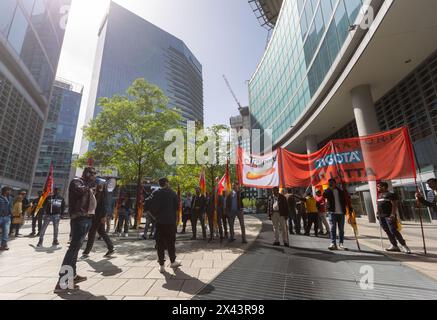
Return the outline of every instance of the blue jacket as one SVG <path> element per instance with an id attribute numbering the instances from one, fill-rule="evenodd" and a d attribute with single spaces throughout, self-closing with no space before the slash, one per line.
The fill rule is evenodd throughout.
<path id="1" fill-rule="evenodd" d="M 12 200 L 11 198 L 7 199 L 6 197 L 2 196 L 0 196 L 0 217 L 7 217 L 12 215 Z"/>

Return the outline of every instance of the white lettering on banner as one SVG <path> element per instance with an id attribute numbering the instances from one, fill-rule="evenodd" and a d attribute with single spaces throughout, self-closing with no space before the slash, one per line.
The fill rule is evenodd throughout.
<path id="1" fill-rule="evenodd" d="M 316 170 L 338 164 L 349 164 L 363 162 L 363 158 L 362 153 L 361 151 L 355 151 L 353 152 L 348 152 L 328 155 L 321 159 L 317 159 L 314 166 Z"/>

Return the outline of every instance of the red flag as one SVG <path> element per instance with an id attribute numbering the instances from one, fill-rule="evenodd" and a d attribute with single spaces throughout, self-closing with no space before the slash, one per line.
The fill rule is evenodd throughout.
<path id="1" fill-rule="evenodd" d="M 203 168 L 200 177 L 199 186 L 201 194 L 201 195 L 206 196 L 206 184 L 205 171 Z"/>
<path id="2" fill-rule="evenodd" d="M 38 215 L 38 214 L 40 210 L 43 206 L 45 201 L 49 195 L 53 192 L 54 186 L 54 170 L 53 163 L 51 163 L 49 173 L 44 187 L 43 192 L 39 200 L 37 207 L 35 211 L 35 216 Z"/>

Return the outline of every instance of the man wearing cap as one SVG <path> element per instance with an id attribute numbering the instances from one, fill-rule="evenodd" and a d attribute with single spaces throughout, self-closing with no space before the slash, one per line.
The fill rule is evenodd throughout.
<path id="1" fill-rule="evenodd" d="M 176 269 L 180 267 L 181 263 L 176 261 L 176 248 L 175 248 L 177 228 L 177 214 L 179 206 L 178 195 L 169 187 L 169 182 L 167 178 L 161 178 L 159 182 L 160 189 L 153 193 L 152 196 L 145 200 L 152 214 L 156 220 L 156 236 L 158 259 L 161 273 L 165 273 L 165 250 L 167 250 L 171 263 L 170 267 Z"/>

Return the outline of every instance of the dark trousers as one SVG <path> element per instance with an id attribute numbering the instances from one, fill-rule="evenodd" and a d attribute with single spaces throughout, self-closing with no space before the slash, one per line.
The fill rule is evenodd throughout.
<path id="1" fill-rule="evenodd" d="M 297 233 L 297 217 L 296 210 L 294 209 L 290 209 L 288 221 L 289 227 L 289 233 L 292 234 L 293 234 L 295 230 Z"/>
<path id="2" fill-rule="evenodd" d="M 193 238 L 196 239 L 197 237 L 197 223 L 199 219 L 201 224 L 202 230 L 202 234 L 204 239 L 206 239 L 206 234 L 205 217 L 205 213 L 195 212 L 197 211 L 193 212 L 191 220 L 192 224 Z"/>
<path id="3" fill-rule="evenodd" d="M 71 240 L 69 248 L 66 253 L 63 261 L 62 266 L 71 266 L 74 272 L 74 277 L 77 275 L 76 270 L 76 266 L 79 252 L 86 237 L 91 227 L 93 218 L 83 217 L 78 218 L 71 220 Z M 60 273 L 60 277 L 64 276 Z"/>
<path id="4" fill-rule="evenodd" d="M 229 237 L 228 230 L 228 218 L 223 209 L 218 209 L 218 214 L 219 228 L 219 232 L 222 239 L 222 235 L 223 233 L 224 238 L 228 238 Z M 223 232 L 221 233 L 220 228 L 222 229 Z M 221 227 L 220 226 L 221 223 Z"/>
<path id="5" fill-rule="evenodd" d="M 318 236 L 319 224 L 319 218 L 318 213 L 308 213 L 308 224 L 306 230 L 306 234 L 309 235 L 313 224 L 314 224 L 314 227 L 315 235 Z"/>
<path id="6" fill-rule="evenodd" d="M 124 225 L 124 233 L 129 233 L 129 229 L 130 217 L 125 215 L 120 215 L 118 221 L 117 229 L 117 233 L 121 233 Z"/>
<path id="7" fill-rule="evenodd" d="M 108 249 L 108 250 L 112 250 L 114 247 L 112 242 L 109 237 L 107 233 L 106 234 L 105 224 L 101 223 L 100 219 L 99 219 L 94 218 L 90 230 L 88 234 L 88 239 L 87 243 L 86 248 L 83 253 L 84 254 L 89 254 L 91 251 L 93 247 L 95 240 L 96 233 L 98 233 L 100 237 L 104 240 Z"/>
<path id="8" fill-rule="evenodd" d="M 42 212 L 40 212 L 37 216 L 33 215 L 32 218 L 32 233 L 36 233 L 36 225 L 38 228 L 38 233 L 40 232 L 42 228 L 43 216 Z"/>
<path id="9" fill-rule="evenodd" d="M 223 216 L 222 212 L 218 211 L 217 214 L 217 220 L 219 233 L 220 239 L 223 239 Z M 208 219 L 210 231 L 210 239 L 214 239 L 214 213 L 209 213 L 208 215 Z"/>
<path id="10" fill-rule="evenodd" d="M 21 225 L 19 224 L 12 224 L 10 228 L 10 230 L 9 234 L 12 235 L 12 234 L 15 230 L 15 236 L 18 236 L 19 235 L 19 231 L 21 227 Z"/>
<path id="11" fill-rule="evenodd" d="M 159 225 L 159 223 L 156 227 L 156 234 L 157 240 L 156 238 L 157 245 L 158 261 L 161 266 L 163 266 L 165 262 L 165 250 L 167 250 L 171 263 L 175 262 L 176 258 L 176 250 L 175 246 L 176 240 L 176 235 L 177 229 L 176 225 Z"/>
<path id="12" fill-rule="evenodd" d="M 190 209 L 188 208 L 184 208 L 182 217 L 183 227 L 182 231 L 184 234 L 186 230 L 186 226 L 189 219 L 192 225 L 191 218 Z"/>
<path id="13" fill-rule="evenodd" d="M 301 233 L 302 228 L 302 226 L 304 231 L 305 230 L 307 229 L 308 221 L 308 217 L 307 213 L 299 213 L 299 211 L 296 215 L 295 226 L 296 233 Z M 303 226 L 302 223 L 301 222 L 303 222 Z"/>
<path id="14" fill-rule="evenodd" d="M 382 228 L 386 233 L 389 239 L 391 244 L 394 246 L 398 246 L 398 242 L 403 246 L 407 245 L 402 235 L 397 229 L 397 223 L 396 219 L 391 219 L 388 217 L 380 217 L 379 220 L 380 220 L 380 224 Z"/>

